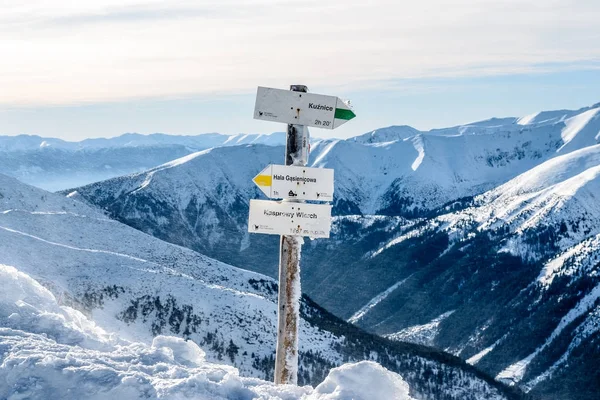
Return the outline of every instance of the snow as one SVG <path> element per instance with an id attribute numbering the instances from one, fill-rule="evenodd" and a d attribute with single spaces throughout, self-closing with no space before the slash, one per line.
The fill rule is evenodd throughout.
<path id="1" fill-rule="evenodd" d="M 368 255 L 368 257 L 373 258 L 380 254 L 384 251 L 409 239 L 417 237 L 422 234 L 425 230 L 425 228 L 419 228 L 410 230 L 407 231 L 409 232 L 401 234 L 394 238 L 393 238 L 380 247 L 375 251 Z M 411 224 L 406 226 L 410 229 Z"/>
<path id="2" fill-rule="evenodd" d="M 516 123 L 519 125 L 527 125 L 533 122 L 537 116 L 538 116 L 539 112 L 535 112 L 537 113 L 530 114 L 526 116 L 519 118 Z"/>
<path id="3" fill-rule="evenodd" d="M 600 233 L 587 239 L 566 250 L 545 264 L 536 280 L 542 287 L 546 289 L 550 287 L 555 277 L 559 275 L 570 276 L 577 274 L 592 276 L 598 273 L 592 270 L 600 261 Z"/>
<path id="4" fill-rule="evenodd" d="M 0 327 L 23 330 L 33 333 L 44 334 L 61 342 L 73 345 L 85 343 L 89 347 L 98 347 L 114 340 L 105 331 L 99 328 L 78 311 L 68 307 L 60 307 L 51 293 L 28 275 L 21 272 L 13 267 L 0 264 L 0 279 L 3 283 L 3 290 L 0 294 Z"/>
<path id="5" fill-rule="evenodd" d="M 573 351 L 585 340 L 589 337 L 597 333 L 600 319 L 600 306 L 598 306 L 589 312 L 584 322 L 577 327 L 574 333 L 574 338 L 567 349 L 555 363 L 541 374 L 523 385 L 526 391 L 530 389 L 544 381 L 551 378 L 553 373 L 557 371 L 560 367 L 565 365 Z"/>
<path id="6" fill-rule="evenodd" d="M 515 235 L 508 240 L 502 250 L 524 258 L 540 259 L 544 254 L 537 253 L 523 242 L 523 234 L 529 230 L 549 227 L 556 229 L 564 224 L 567 228 L 555 243 L 559 249 L 564 250 L 600 232 L 600 204 L 597 200 L 597 195 L 600 191 L 600 145 L 592 145 L 549 160 L 537 166 L 502 185 L 475 198 L 475 206 L 456 213 L 443 215 L 430 222 L 429 226 L 434 228 L 439 225 L 454 237 L 460 237 L 460 232 L 466 227 L 476 227 L 480 232 L 508 226 Z M 403 236 L 414 234 L 410 231 Z M 548 267 L 553 268 L 552 262 Z"/>
<path id="7" fill-rule="evenodd" d="M 378 399 L 387 400 L 410 400 L 408 385 L 397 375 L 390 373 L 378 364 L 368 361 L 364 361 L 359 363 L 351 365 L 344 365 L 330 372 L 329 376 L 318 386 L 315 389 L 316 398 L 324 400 L 374 400 Z"/>
<path id="8" fill-rule="evenodd" d="M 467 363 L 473 365 L 477 364 L 479 361 L 494 349 L 498 342 L 497 342 L 492 345 L 484 349 L 478 353 L 471 357 L 466 360 Z"/>
<path id="9" fill-rule="evenodd" d="M 278 386 L 255 378 L 241 378 L 236 368 L 207 362 L 203 351 L 191 341 L 165 336 L 156 336 L 150 345 L 126 341 L 104 331 L 78 311 L 60 305 L 51 293 L 28 275 L 10 266 L 0 265 L 0 279 L 3 283 L 3 290 L 0 294 L 0 382 L 0 398 L 13 399 L 92 399 L 96 400 L 171 399 L 223 400 L 227 399 L 302 400 L 383 400 L 388 399 L 409 400 L 409 388 L 399 375 L 390 372 L 372 361 L 343 365 L 330 371 L 329 376 L 316 388 L 285 385 Z"/>
<path id="10" fill-rule="evenodd" d="M 570 142 L 582 131 L 585 126 L 589 124 L 592 119 L 600 112 L 600 108 L 596 108 L 584 112 L 575 116 L 565 120 L 565 126 L 561 132 L 561 137 L 564 143 L 563 147 Z M 562 147 L 557 150 L 559 152 Z"/>
<path id="11" fill-rule="evenodd" d="M 327 165 L 322 162 L 327 156 L 333 148 L 339 141 L 334 140 L 330 142 L 320 142 L 314 146 L 311 151 L 312 151 L 318 154 L 317 158 L 312 162 L 312 166 L 317 167 L 324 167 Z"/>
<path id="12" fill-rule="evenodd" d="M 510 382 L 511 383 L 516 383 L 521 381 L 523 377 L 527 367 L 534 358 L 543 350 L 547 347 L 558 337 L 565 327 L 577 318 L 591 311 L 595 303 L 600 297 L 600 284 L 595 287 L 585 296 L 564 316 L 548 338 L 546 338 L 545 342 L 532 353 L 523 359 L 507 367 L 496 376 L 496 379 Z"/>
<path id="13" fill-rule="evenodd" d="M 546 264 L 534 283 L 543 289 L 550 287 L 555 276 L 595 275 L 600 237 L 600 153 L 597 141 L 600 136 L 598 110 L 596 106 L 582 110 L 542 112 L 517 121 L 512 119 L 493 120 L 429 132 L 406 132 L 406 137 L 371 134 L 368 141 L 323 141 L 313 146 L 314 165 L 336 168 L 336 194 L 358 206 L 362 212 L 373 213 L 387 206 L 389 197 L 410 198 L 414 204 L 427 209 L 465 195 L 476 195 L 475 206 L 461 212 L 439 217 L 429 228 L 447 229 L 453 238 L 460 238 L 460 226 L 476 226 L 481 231 L 492 231 L 495 227 L 508 226 L 512 236 L 503 249 L 528 258 L 532 250 L 520 239 L 527 230 L 544 226 L 559 227 L 564 221 L 568 229 L 557 242 L 559 253 Z M 39 200 L 44 194 L 32 191 L 25 196 L 11 190 L 11 181 L 0 176 L 0 197 L 4 207 L 0 212 L 0 261 L 17 266 L 66 297 L 122 280 L 132 292 L 117 301 L 109 300 L 102 309 L 91 312 L 96 322 L 108 331 L 116 330 L 129 339 L 148 339 L 149 325 L 130 327 L 114 322 L 114 317 L 136 296 L 149 293 L 166 294 L 162 286 L 171 285 L 179 290 L 177 300 L 188 304 L 203 296 L 210 298 L 211 305 L 200 306 L 200 312 L 212 319 L 205 329 L 219 329 L 235 338 L 254 339 L 274 325 L 274 297 L 248 286 L 247 279 L 264 277 L 226 268 L 221 264 L 172 246 L 168 247 L 144 235 L 123 230 L 99 212 L 49 197 L 44 201 Z M 197 219 L 189 221 L 194 230 L 210 231 L 210 243 L 217 245 L 224 232 L 219 230 L 219 218 L 256 193 L 250 177 L 272 161 L 281 162 L 282 148 L 240 145 L 196 153 L 147 172 L 111 181 L 114 190 L 107 196 L 148 195 L 184 211 L 194 196 L 198 196 Z M 225 311 L 230 318 L 236 315 L 218 302 L 238 305 L 250 333 L 231 330 L 226 319 L 215 321 L 211 318 Z M 411 230 L 381 244 L 373 256 L 419 232 Z M 389 290 L 384 287 L 376 291 L 387 289 L 360 308 L 366 313 L 379 304 L 378 296 Z M 518 364 L 507 376 L 519 377 L 529 363 Z M 320 349 L 329 352 L 336 339 L 328 336 Z M 475 363 L 487 354 L 488 347 L 469 359 Z M 41 254 L 45 262 L 33 259 L 37 256 L 18 250 L 24 248 Z M 255 323 L 249 316 L 262 310 L 264 319 Z M 251 375 L 254 371 L 247 365 L 238 365 L 243 375 Z M 210 203 L 223 207 L 218 215 Z M 164 216 L 156 215 L 156 221 L 165 224 Z M 250 137 L 240 136 L 241 142 L 247 143 Z M 264 346 L 257 344 L 254 348 L 259 353 Z M 62 226 L 77 226 L 80 232 Z M 314 338 L 322 338 L 311 329 Z M 207 359 L 214 357 L 207 349 Z M 536 259 L 545 255 L 533 254 Z M 135 143 L 132 136 L 127 143 Z"/>
<path id="14" fill-rule="evenodd" d="M 242 134 L 230 135 L 214 133 L 193 135 L 174 135 L 157 133 L 148 135 L 129 133 L 111 138 L 97 138 L 87 139 L 77 142 L 72 142 L 54 138 L 46 138 L 30 135 L 6 136 L 0 136 L 0 151 L 21 151 L 34 150 L 45 147 L 71 151 L 119 148 L 126 147 L 146 147 L 170 145 L 186 146 L 192 149 L 199 150 L 220 146 L 226 146 L 248 144 L 285 145 L 285 132 L 280 132 L 268 134 Z"/>
<path id="15" fill-rule="evenodd" d="M 352 141 L 365 144 L 380 143 L 402 140 L 418 135 L 423 132 L 409 126 L 404 125 L 400 126 L 393 126 L 377 129 L 371 132 L 366 133 L 362 135 L 351 138 Z"/>
<path id="16" fill-rule="evenodd" d="M 565 139 L 571 145 L 577 143 L 575 147 L 561 148 L 561 154 L 542 161 L 506 182 L 474 198 L 473 205 L 461 211 L 449 213 L 429 220 L 425 225 L 401 231 L 378 246 L 378 250 L 368 254 L 373 257 L 408 238 L 421 235 L 423 230 L 442 230 L 448 233 L 452 244 L 458 242 L 474 229 L 484 234 L 504 236 L 508 227 L 508 236 L 501 251 L 508 251 L 527 260 L 538 260 L 550 257 L 530 287 L 540 291 L 538 302 L 543 300 L 545 290 L 549 290 L 555 277 L 569 277 L 574 283 L 583 276 L 594 278 L 599 275 L 598 264 L 600 257 L 600 204 L 598 197 L 600 190 L 600 146 L 589 139 L 595 137 L 600 127 L 599 107 L 577 113 L 559 112 L 535 116 L 536 121 L 524 128 L 552 135 L 563 133 L 560 143 Z M 597 286 L 587 293 L 580 302 L 563 310 L 563 317 L 549 336 L 541 340 L 536 350 L 510 365 L 504 365 L 497 378 L 512 384 L 518 383 L 529 389 L 552 377 L 553 372 L 568 367 L 571 355 L 584 340 L 598 330 L 598 310 L 592 305 L 600 299 L 600 290 Z M 568 347 L 551 368 L 527 382 L 522 382 L 528 367 L 544 349 L 557 348 L 556 339 L 569 324 L 583 316 L 586 320 L 578 325 Z M 395 339 L 432 345 L 435 336 L 435 320 L 426 324 L 408 328 L 394 334 Z M 558 236 L 554 242 L 555 248 L 538 250 L 526 240 L 527 234 L 547 229 Z M 502 338 L 495 337 L 496 342 L 470 357 L 467 362 L 476 364 L 493 351 Z M 428 157 L 421 162 L 416 172 L 423 170 L 432 159 L 438 162 L 445 159 L 428 153 Z M 423 133 L 424 141 L 433 143 L 432 138 Z"/>
<path id="17" fill-rule="evenodd" d="M 0 263 L 9 264 L 45 283 L 54 292 L 70 304 L 75 304 L 105 330 L 117 333 L 127 340 L 140 341 L 151 341 L 153 325 L 159 316 L 155 314 L 126 323 L 119 317 L 135 303 L 147 298 L 160 298 L 162 303 L 170 298 L 180 307 L 190 307 L 189 317 L 196 316 L 199 320 L 189 337 L 200 344 L 208 333 L 218 332 L 216 339 L 226 344 L 231 340 L 243 349 L 236 359 L 236 365 L 244 375 L 263 376 L 263 372 L 254 367 L 252 357 L 240 355 L 243 351 L 261 358 L 270 356 L 275 348 L 276 328 L 276 293 L 270 293 L 260 286 L 251 286 L 250 281 L 264 281 L 268 287 L 273 281 L 265 276 L 229 266 L 184 248 L 166 243 L 106 217 L 102 213 L 74 200 L 27 186 L 13 179 L 0 175 Z M 341 355 L 333 349 L 340 339 L 301 319 L 299 351 L 319 351 L 334 365 L 341 365 Z M 98 296 L 115 285 L 121 288 L 117 297 L 104 296 L 101 305 L 93 304 L 91 310 L 79 303 L 88 296 Z M 217 361 L 219 356 L 213 350 L 207 349 L 207 360 Z M 180 335 L 186 327 L 173 328 L 167 323 L 163 330 L 177 329 Z"/>
<path id="18" fill-rule="evenodd" d="M 411 166 L 412 171 L 416 171 L 423 161 L 425 154 L 422 137 L 420 136 L 415 136 L 412 141 L 414 146 L 418 153 L 417 157 L 414 161 Z"/>
<path id="19" fill-rule="evenodd" d="M 539 352 L 536 351 L 525 358 L 517 362 L 510 365 L 496 375 L 495 379 L 507 383 L 505 384 L 514 385 L 521 381 L 526 371 L 526 368 Z"/>
<path id="20" fill-rule="evenodd" d="M 455 310 L 451 310 L 442 314 L 425 324 L 412 326 L 406 328 L 398 332 L 390 334 L 384 335 L 387 338 L 392 340 L 415 343 L 430 346 L 434 346 L 435 339 L 439 331 L 439 324 L 453 314 Z"/>
<path id="21" fill-rule="evenodd" d="M 47 301 L 51 292 L 60 308 L 43 311 L 50 317 L 38 330 L 15 324 L 27 322 L 26 307 L 6 306 L 6 318 L 12 325 L 0 323 L 0 327 L 11 330 L 0 333 L 0 382 L 4 382 L 4 374 L 11 374 L 11 400 L 23 393 L 22 398 L 140 398 L 144 392 L 151 398 L 246 398 L 319 400 L 340 394 L 342 387 L 332 393 L 317 393 L 311 388 L 277 387 L 256 379 L 266 377 L 262 365 L 272 357 L 276 348 L 277 314 L 276 282 L 265 276 L 230 266 L 185 248 L 167 243 L 106 217 L 103 213 L 75 200 L 28 186 L 0 174 L 0 263 L 12 266 L 44 287 Z M 320 358 L 315 362 L 303 360 L 303 373 L 314 376 L 329 365 L 340 366 L 348 359 L 361 361 L 345 351 L 353 342 L 301 317 L 298 338 L 299 354 L 311 352 Z M 443 371 L 443 383 L 430 389 L 458 393 L 467 390 L 496 399 L 505 398 L 496 389 L 467 370 L 434 360 L 404 353 L 399 356 Z M 202 353 L 182 344 L 152 342 L 156 335 L 177 335 L 201 346 L 207 360 L 198 367 L 190 366 Z M 160 184 L 157 174 L 175 173 L 178 178 L 185 177 L 178 168 L 165 168 L 156 174 L 149 186 Z M 223 352 L 230 341 L 240 348 L 235 357 Z M 372 399 L 370 391 L 347 394 L 352 399 Z M 318 319 L 320 311 L 304 303 L 303 310 Z M 77 329 L 63 331 L 69 320 L 80 321 Z M 234 395 L 225 388 L 227 382 L 240 390 Z M 369 357 L 375 361 L 382 354 L 371 350 Z M 15 360 L 8 372 L 5 357 Z M 418 372 L 408 374 L 407 379 L 418 380 Z M 42 320 L 35 311 L 29 321 Z M 405 219 L 397 218 L 390 225 L 401 223 Z M 35 305 L 37 301 L 22 299 L 26 303 Z M 230 148 L 234 154 L 239 154 L 240 148 Z M 374 223 L 379 218 L 370 218 L 365 223 Z M 219 378 L 210 378 L 217 368 Z M 212 161 L 222 162 L 221 156 L 215 156 Z M 210 393 L 197 396 L 198 389 Z M 52 336 L 52 332 L 64 332 L 59 336 Z M 253 171 L 239 170 L 249 176 Z M 95 329 L 84 327 L 93 322 Z"/>
<path id="22" fill-rule="evenodd" d="M 393 292 L 401 286 L 408 278 L 406 278 L 396 283 L 370 300 L 366 305 L 361 308 L 346 321 L 355 324 L 361 320 L 366 314 L 389 296 Z"/>

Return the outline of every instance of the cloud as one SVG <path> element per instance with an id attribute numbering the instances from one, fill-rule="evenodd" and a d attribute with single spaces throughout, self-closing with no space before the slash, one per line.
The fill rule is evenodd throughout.
<path id="1" fill-rule="evenodd" d="M 337 0 L 319 1 L 238 0 L 179 2 L 116 0 L 85 2 L 31 0 L 25 3 L 13 1 L 0 5 L 0 54 L 4 54 L 0 69 L 0 103 L 14 105 L 70 104 L 143 98 L 252 92 L 259 85 L 287 87 L 290 83 L 305 83 L 310 87 L 371 87 L 396 80 L 545 72 L 576 68 L 598 68 L 600 64 L 600 3 L 596 1 L 547 0 L 543 2 L 516 0 L 422 0 L 418 2 Z"/>

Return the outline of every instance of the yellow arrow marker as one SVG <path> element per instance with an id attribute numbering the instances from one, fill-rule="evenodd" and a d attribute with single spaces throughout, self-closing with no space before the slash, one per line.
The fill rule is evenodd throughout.
<path id="1" fill-rule="evenodd" d="M 268 187 L 272 186 L 272 176 L 270 175 L 258 175 L 252 180 L 259 186 L 264 186 Z"/>

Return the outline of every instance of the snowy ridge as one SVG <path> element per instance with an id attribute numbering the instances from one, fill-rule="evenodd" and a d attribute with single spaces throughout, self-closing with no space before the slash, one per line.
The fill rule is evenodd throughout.
<path id="1" fill-rule="evenodd" d="M 515 362 L 531 355 L 597 283 L 596 239 L 600 230 L 599 105 L 573 111 L 542 112 L 518 122 L 515 118 L 497 119 L 428 132 L 408 132 L 406 137 L 373 133 L 356 140 L 322 141 L 312 144 L 311 165 L 336 169 L 335 229 L 332 242 L 310 241 L 303 256 L 311 260 L 304 287 L 310 290 L 309 294 L 346 319 L 362 314 L 356 324 L 380 334 L 394 334 L 410 327 L 424 327 L 450 309 L 457 310 L 427 340 L 442 349 L 451 349 L 495 376 Z M 248 199 L 260 196 L 251 182 L 252 175 L 271 162 L 281 162 L 282 148 L 250 147 L 217 148 L 160 171 L 115 179 L 76 189 L 82 198 L 107 210 L 112 217 L 171 242 L 199 250 L 238 266 L 243 264 L 274 277 L 276 261 L 257 257 L 258 251 L 277 247 L 266 238 L 250 237 L 244 232 Z M 528 387 L 558 362 L 554 376 L 561 377 L 553 387 L 564 385 L 579 374 L 570 357 L 580 351 L 592 352 L 597 333 L 583 334 L 584 313 L 578 315 L 522 369 L 521 385 Z M 402 290 L 386 291 L 415 272 L 402 286 L 418 295 L 409 296 Z M 442 294 L 455 303 L 440 307 Z M 495 296 L 503 300 L 502 306 L 495 307 Z M 536 337 L 526 334 L 534 327 Z M 565 352 L 571 344 L 576 352 Z M 539 393 L 541 385 L 530 388 Z M 584 326 L 594 327 L 593 319 Z M 565 353 L 566 362 L 558 360 Z"/>
<path id="2" fill-rule="evenodd" d="M 80 142 L 68 142 L 58 139 L 24 135 L 12 137 L 0 136 L 0 172 L 17 178 L 23 181 L 51 191 L 65 189 L 136 172 L 140 172 L 194 152 L 214 147 L 257 144 L 278 146 L 285 144 L 285 136 L 282 132 L 262 135 L 240 135 L 207 134 L 192 136 L 183 136 L 159 134 L 148 135 L 128 134 L 108 139 L 87 139 Z"/>
<path id="3" fill-rule="evenodd" d="M 376 306 L 382 301 L 390 294 L 400 287 L 407 279 L 403 279 L 381 293 L 375 297 L 348 319 L 348 322 L 355 324 L 363 318 L 366 313 L 367 313 Z"/>
<path id="4" fill-rule="evenodd" d="M 596 268 L 600 263 L 600 234 L 586 239 L 572 247 L 566 250 L 558 256 L 547 262 L 536 280 L 543 288 L 548 288 L 556 277 L 572 276 L 574 280 L 577 275 L 597 276 L 599 272 Z"/>
<path id="5" fill-rule="evenodd" d="M 236 398 L 282 400 L 328 400 L 339 399 L 410 400 L 408 385 L 397 375 L 372 362 L 345 365 L 331 371 L 326 380 L 314 389 L 310 387 L 279 386 L 253 378 L 241 378 L 236 368 L 207 362 L 203 351 L 193 342 L 174 337 L 156 336 L 150 344 L 128 342 L 104 331 L 78 311 L 58 304 L 56 298 L 45 288 L 29 276 L 12 267 L 0 264 L 0 279 L 3 283 L 3 290 L 0 294 L 0 346 L 3 350 L 0 360 L 0 380 L 6 384 L 0 385 L 0 398 L 54 399 L 134 399 L 143 398 L 180 399 L 229 399 Z M 369 387 L 375 383 L 376 391 Z"/>
<path id="6" fill-rule="evenodd" d="M 398 332 L 386 335 L 384 336 L 392 340 L 415 343 L 430 346 L 434 345 L 436 335 L 438 334 L 440 323 L 454 313 L 454 309 L 442 314 L 426 324 L 408 327 Z"/>
<path id="7" fill-rule="evenodd" d="M 405 214 L 435 208 L 454 199 L 479 194 L 512 178 L 549 158 L 598 143 L 600 124 L 597 105 L 573 111 L 542 112 L 546 117 L 532 120 L 526 125 L 515 124 L 516 118 L 496 118 L 464 125 L 424 132 L 405 126 L 383 128 L 341 142 L 357 146 L 343 147 L 337 157 L 319 151 L 310 158 L 323 157 L 323 162 L 332 164 L 345 160 L 352 160 L 357 150 L 370 152 L 369 163 L 358 166 L 340 165 L 347 170 L 349 181 L 343 199 L 359 202 L 361 213 L 372 214 L 382 210 L 396 210 Z M 215 147 L 250 145 L 280 146 L 284 144 L 285 136 L 282 132 L 265 135 L 236 135 L 206 134 L 191 136 L 156 134 L 150 135 L 128 134 L 108 139 L 91 139 L 76 143 L 35 136 L 0 137 L 0 172 L 49 190 L 62 190 L 145 170 L 197 151 Z M 360 183 L 371 183 L 377 191 L 373 194 L 367 191 L 354 194 Z M 365 150 L 370 146 L 382 146 L 379 151 Z M 313 144 L 313 151 L 321 141 L 315 140 Z M 421 141 L 413 143 L 415 137 L 422 137 Z M 329 156 L 336 161 L 328 162 Z"/>
<path id="8" fill-rule="evenodd" d="M 98 333 L 98 347 L 93 354 L 78 338 L 72 342 L 51 341 L 37 336 L 39 332 L 26 330 L 15 339 L 0 337 L 11 350 L 6 355 L 16 359 L 5 372 L 17 382 L 20 376 L 29 376 L 18 366 L 28 359 L 27 346 L 51 349 L 47 354 L 58 362 L 32 370 L 32 376 L 52 380 L 56 370 L 69 369 L 72 373 L 67 389 L 81 386 L 81 390 L 99 390 L 99 386 L 86 387 L 80 383 L 97 365 L 97 357 L 104 358 L 111 372 L 98 371 L 99 381 L 121 394 L 121 390 L 138 393 L 140 381 L 148 391 L 175 397 L 181 392 L 188 393 L 187 383 L 222 391 L 220 384 L 255 390 L 254 381 L 236 376 L 270 378 L 276 330 L 276 284 L 266 276 L 232 267 L 185 248 L 166 243 L 115 221 L 74 200 L 26 186 L 12 179 L 0 176 L 0 263 L 11 266 L 44 286 L 60 306 L 78 310 L 77 319 L 87 318 L 117 343 L 119 347 L 106 347 L 103 334 Z M 354 357 L 348 349 L 360 348 L 361 359 L 374 360 L 391 369 L 399 369 L 413 391 L 422 398 L 451 398 L 445 393 L 459 393 L 472 400 L 481 395 L 491 399 L 506 399 L 506 388 L 464 368 L 457 360 L 445 364 L 414 347 L 400 351 L 384 341 L 369 349 L 357 339 L 344 337 L 350 328 L 353 337 L 360 333 L 333 317 L 304 297 L 301 304 L 300 344 L 300 382 L 324 383 L 312 392 L 306 388 L 297 393 L 335 397 L 341 393 L 358 395 L 352 385 L 362 373 L 379 380 L 368 363 L 327 378 L 327 371 Z M 162 335 L 173 335 L 190 340 L 203 348 L 207 362 L 233 365 L 235 370 L 225 366 L 220 367 L 219 378 L 212 381 L 203 363 L 194 370 L 176 354 L 198 354 L 195 347 L 174 339 L 154 339 Z M 19 387 L 30 396 L 44 397 L 26 382 L 21 382 Z M 64 354 L 71 351 L 69 346 L 80 346 L 72 353 L 75 358 L 65 359 Z M 423 370 L 437 371 L 430 379 L 422 378 Z M 172 373 L 185 377 L 176 383 L 168 380 Z M 319 326 L 319 320 L 336 328 L 331 331 Z M 388 390 L 399 382 L 388 384 L 385 378 L 380 384 Z M 57 397 L 62 397 L 61 389 L 42 386 L 43 390 L 56 390 Z M 14 307 L 7 311 L 7 318 L 19 311 Z M 122 387 L 118 382 L 130 382 L 133 386 Z M 165 168 L 156 173 L 170 172 L 175 168 Z M 24 317 L 12 316 L 15 324 Z M 43 302 L 52 299 L 45 292 Z M 130 363 L 140 367 L 126 368 Z M 61 212 L 74 208 L 77 212 Z M 22 328 L 10 324 L 12 330 Z"/>
<path id="9" fill-rule="evenodd" d="M 374 255 L 377 255 L 393 246 L 401 243 L 408 238 L 416 237 L 428 228 L 446 230 L 455 240 L 459 240 L 464 236 L 460 233 L 473 227 L 480 231 L 494 231 L 507 228 L 516 235 L 506 243 L 505 250 L 517 255 L 536 259 L 545 256 L 523 242 L 528 232 L 546 227 L 563 227 L 557 242 L 558 248 L 564 250 L 575 245 L 600 232 L 600 204 L 597 200 L 597 195 L 600 191 L 600 145 L 594 145 L 554 158 L 479 196 L 474 199 L 475 206 L 456 213 L 445 214 L 428 221 L 427 227 L 409 231 L 383 244 Z"/>
<path id="10" fill-rule="evenodd" d="M 590 307 L 590 308 L 584 322 L 577 327 L 573 335 L 573 339 L 566 350 L 555 363 L 541 374 L 537 376 L 523 385 L 526 390 L 530 390 L 532 389 L 541 383 L 551 378 L 555 373 L 559 372 L 560 368 L 565 366 L 573 352 L 586 340 L 596 335 L 600 324 L 600 306 Z"/>
<path id="11" fill-rule="evenodd" d="M 311 166 L 334 168 L 336 172 L 336 203 L 353 204 L 351 213 L 405 215 L 411 216 L 433 209 L 458 198 L 477 195 L 507 181 L 547 160 L 585 145 L 597 144 L 594 137 L 600 129 L 600 119 L 590 117 L 575 134 L 578 139 L 565 143 L 561 135 L 565 127 L 564 122 L 548 125 L 536 125 L 518 128 L 513 125 L 490 126 L 499 131 L 494 133 L 494 140 L 489 140 L 489 134 L 428 135 L 419 133 L 411 139 L 365 145 L 355 141 L 320 141 L 313 144 L 311 154 Z M 252 182 L 246 178 L 244 171 L 259 171 L 270 162 L 281 163 L 282 148 L 249 147 L 215 148 L 209 153 L 197 153 L 193 156 L 180 159 L 176 164 L 189 179 L 195 175 L 190 172 L 201 170 L 213 177 L 210 183 L 201 174 L 193 184 L 202 204 L 202 197 L 210 196 L 206 188 L 235 185 L 234 189 L 247 200 L 254 191 Z M 121 178 L 94 186 L 96 192 L 105 200 L 109 195 L 99 193 L 100 186 L 113 186 L 119 182 L 125 185 L 117 194 L 131 192 L 130 188 L 148 189 L 149 195 L 153 195 L 152 190 L 136 182 L 137 174 L 130 183 Z M 185 209 L 192 186 L 188 185 L 184 199 L 177 200 L 177 207 Z M 161 185 L 178 184 L 176 179 Z M 487 124 L 481 128 L 492 129 Z M 78 190 L 86 197 L 85 190 Z M 230 200 L 226 200 L 226 205 L 231 206 Z M 152 170 L 142 174 L 153 174 Z M 216 159 L 220 161 L 208 163 Z"/>
<path id="12" fill-rule="evenodd" d="M 351 141 L 364 144 L 381 143 L 402 140 L 418 135 L 423 132 L 409 126 L 403 125 L 401 126 L 392 126 L 378 129 L 350 139 Z"/>
<path id="13" fill-rule="evenodd" d="M 600 191 L 600 145 L 593 145 L 550 160 L 542 164 L 489 192 L 475 198 L 476 206 L 457 213 L 443 215 L 428 224 L 430 228 L 447 229 L 459 241 L 465 236 L 455 233 L 473 228 L 483 232 L 503 232 L 508 228 L 512 235 L 505 241 L 504 250 L 526 259 L 540 259 L 547 255 L 547 250 L 538 250 L 539 246 L 531 242 L 532 232 L 554 228 L 558 233 L 552 244 L 552 251 L 558 255 L 547 262 L 536 280 L 541 290 L 548 291 L 557 277 L 571 277 L 571 283 L 582 277 L 593 279 L 598 276 L 600 224 L 600 203 L 597 198 Z M 572 308 L 567 311 L 551 333 L 536 350 L 519 361 L 507 366 L 496 375 L 497 379 L 513 384 L 519 383 L 527 376 L 529 380 L 522 384 L 528 391 L 551 377 L 560 367 L 564 367 L 571 353 L 589 337 L 597 335 L 600 324 L 596 305 L 600 297 L 600 286 L 594 286 Z M 583 317 L 571 335 L 570 344 L 562 356 L 543 372 L 533 376 L 527 375 L 528 368 L 533 361 L 552 345 L 557 338 L 565 333 L 566 327 Z M 494 351 L 501 339 L 468 359 L 469 363 L 476 363 Z M 393 239 L 383 249 L 397 243 L 399 239 Z"/>
<path id="14" fill-rule="evenodd" d="M 266 295 L 260 287 L 255 288 L 248 282 L 266 280 L 263 276 L 230 267 L 188 250 L 170 245 L 106 218 L 84 218 L 70 214 L 48 213 L 35 213 L 28 210 L 42 208 L 43 201 L 39 199 L 40 204 L 30 204 L 28 209 L 0 213 L 0 230 L 2 261 L 43 279 L 51 280 L 60 292 L 83 303 L 79 306 L 90 311 L 96 321 L 106 324 L 106 328 L 119 333 L 132 340 L 148 340 L 154 330 L 175 329 L 179 332 L 189 331 L 189 336 L 200 344 L 207 339 L 200 333 L 218 330 L 222 342 L 229 336 L 239 347 L 243 343 L 248 352 L 263 357 L 270 354 L 270 348 L 266 348 L 259 342 L 274 342 L 275 312 L 273 294 Z M 127 328 L 128 322 L 139 312 L 130 306 L 138 303 L 149 293 L 172 309 L 183 307 L 183 320 L 176 323 L 175 327 L 159 328 L 151 318 L 144 318 L 145 322 L 135 319 L 136 329 Z M 309 339 L 307 348 L 329 352 L 327 347 L 335 342 L 332 335 L 320 334 L 303 321 L 304 336 L 325 339 L 325 347 Z M 252 360 L 242 360 L 238 364 L 243 373 L 257 375 L 257 370 L 251 366 Z M 80 208 L 79 212 L 85 215 L 82 204 L 48 193 L 48 198 L 68 204 L 72 203 Z M 23 206 L 19 198 L 5 196 L 0 203 L 11 210 L 15 199 Z M 230 320 L 241 321 L 238 327 L 231 326 Z M 217 354 L 209 352 L 209 359 L 217 360 Z M 33 248 L 35 252 L 22 252 L 23 248 Z M 193 304 L 194 311 L 184 311 Z M 198 303 L 197 298 L 211 299 Z M 117 283 L 117 289 L 109 289 Z M 252 330 L 242 328 L 251 325 Z"/>
<path id="15" fill-rule="evenodd" d="M 244 134 L 228 135 L 216 133 L 210 133 L 195 135 L 174 135 L 158 133 L 147 135 L 132 133 L 127 133 L 117 137 L 109 138 L 86 139 L 78 142 L 74 142 L 53 138 L 46 138 L 34 135 L 0 136 L 0 151 L 29 151 L 44 148 L 49 148 L 73 151 L 81 150 L 106 149 L 124 147 L 143 147 L 173 145 L 179 145 L 198 150 L 221 146 L 227 146 L 248 144 L 285 145 L 285 134 L 281 132 L 268 134 Z"/>
<path id="16" fill-rule="evenodd" d="M 534 352 L 523 359 L 507 367 L 496 376 L 496 379 L 509 382 L 513 384 L 522 380 L 527 367 L 534 358 L 554 341 L 559 336 L 566 326 L 582 315 L 590 313 L 590 317 L 580 326 L 580 330 L 589 335 L 594 331 L 585 328 L 585 325 L 592 325 L 589 327 L 597 328 L 600 321 L 598 318 L 598 308 L 593 306 L 600 297 L 600 284 L 589 293 L 573 308 L 565 315 L 549 337 L 545 341 L 542 346 L 535 350 Z M 543 375 L 534 380 L 535 384 L 542 381 L 548 377 Z M 573 348 L 577 346 L 578 342 L 572 342 L 568 351 L 571 352 Z M 556 363 L 563 363 L 568 355 L 566 354 L 563 358 Z M 576 340 L 581 343 L 581 334 Z M 594 321 L 590 323 L 590 319 Z"/>

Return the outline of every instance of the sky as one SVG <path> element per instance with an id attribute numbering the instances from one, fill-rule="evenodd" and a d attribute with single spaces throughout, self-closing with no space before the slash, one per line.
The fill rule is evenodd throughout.
<path id="1" fill-rule="evenodd" d="M 210 133 L 265 133 L 284 130 L 283 124 L 252 120 L 257 85 L 288 89 L 290 84 L 306 84 L 311 92 L 338 96 L 350 100 L 358 117 L 334 131 L 313 129 L 314 136 L 346 138 L 389 125 L 410 125 L 423 130 L 466 123 L 491 117 L 520 116 L 543 110 L 580 108 L 600 101 L 600 0 L 422 0 L 416 1 L 360 0 L 227 0 L 205 1 L 111 0 L 86 1 L 44 0 L 0 0 L 0 135 L 34 134 L 77 141 L 89 137 L 112 137 L 126 132 L 188 134 Z"/>

